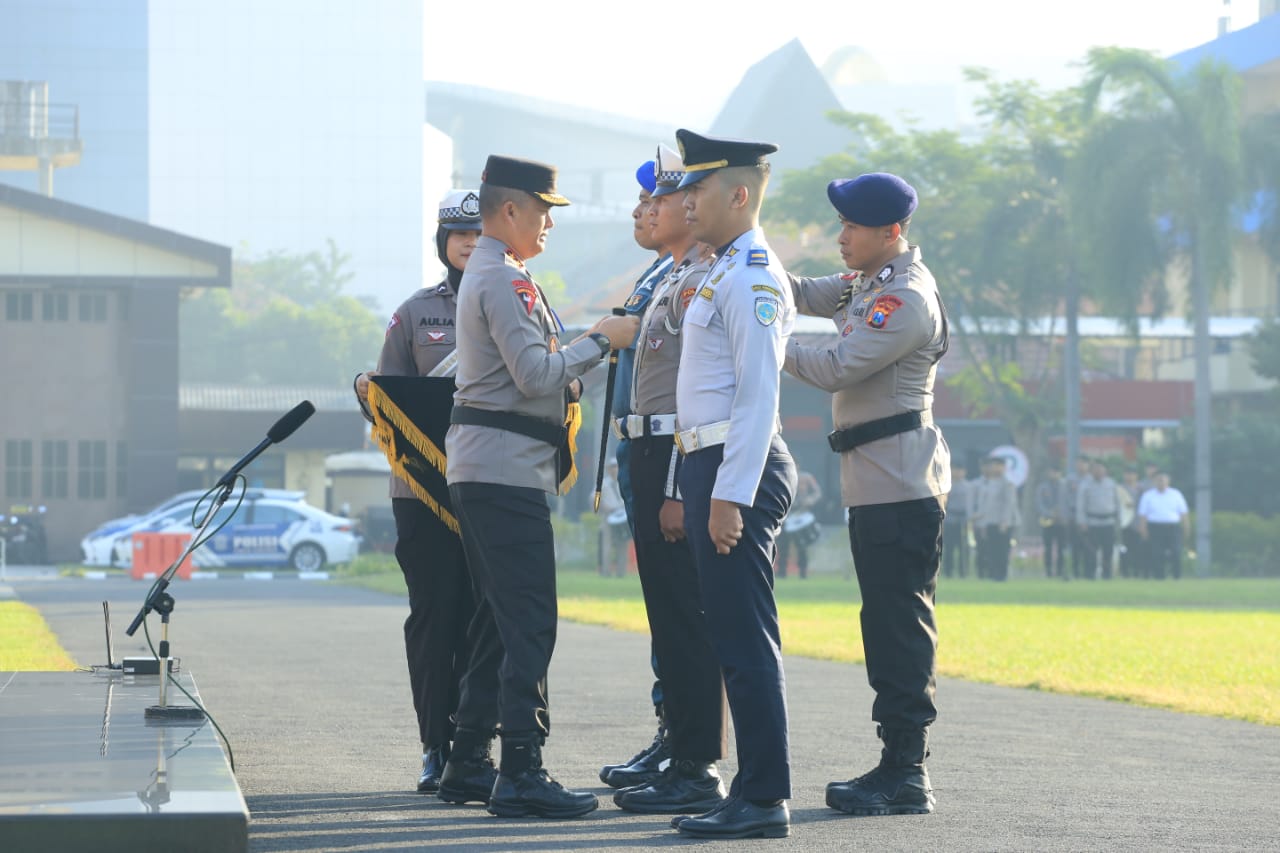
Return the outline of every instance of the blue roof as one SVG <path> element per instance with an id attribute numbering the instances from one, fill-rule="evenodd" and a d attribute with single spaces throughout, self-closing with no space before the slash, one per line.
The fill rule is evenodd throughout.
<path id="1" fill-rule="evenodd" d="M 1280 60 L 1280 14 L 1273 14 L 1262 18 L 1251 26 L 1230 33 L 1172 56 L 1170 59 L 1184 69 L 1193 67 L 1206 59 L 1213 59 L 1227 64 L 1239 72 L 1245 72 L 1273 61 Z"/>

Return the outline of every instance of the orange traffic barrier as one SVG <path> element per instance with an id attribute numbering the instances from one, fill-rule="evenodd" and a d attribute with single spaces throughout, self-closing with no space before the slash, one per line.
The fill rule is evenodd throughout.
<path id="1" fill-rule="evenodd" d="M 132 546 L 133 550 L 131 574 L 132 579 L 143 579 L 148 576 L 159 577 L 180 556 L 190 540 L 192 534 L 178 533 L 135 532 L 132 536 Z M 179 567 L 176 574 L 180 579 L 190 580 L 193 567 L 189 554 Z"/>

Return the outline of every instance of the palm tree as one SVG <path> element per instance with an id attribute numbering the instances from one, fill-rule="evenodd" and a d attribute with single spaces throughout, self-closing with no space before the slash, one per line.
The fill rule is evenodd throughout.
<path id="1" fill-rule="evenodd" d="M 1209 318 L 1211 290 L 1231 280 L 1233 215 L 1242 200 L 1244 185 L 1238 75 L 1227 66 L 1207 61 L 1187 72 L 1152 54 L 1131 49 L 1095 48 L 1088 55 L 1084 91 L 1085 117 L 1093 121 L 1108 88 L 1120 97 L 1120 111 L 1098 119 L 1100 136 L 1126 140 L 1124 160 L 1104 166 L 1094 160 L 1098 178 L 1091 185 L 1106 200 L 1126 205 L 1120 212 L 1100 206 L 1089 227 L 1096 240 L 1137 240 L 1151 247 L 1171 238 L 1190 261 L 1191 310 L 1195 337 L 1195 378 L 1194 401 L 1195 544 L 1198 574 L 1208 574 L 1211 561 L 1211 469 L 1210 446 L 1211 399 Z M 1096 257 L 1118 257 L 1112 252 L 1098 252 Z"/>

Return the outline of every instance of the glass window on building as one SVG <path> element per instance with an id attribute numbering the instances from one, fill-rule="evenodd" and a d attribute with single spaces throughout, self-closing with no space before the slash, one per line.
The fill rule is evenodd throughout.
<path id="1" fill-rule="evenodd" d="M 128 463 L 127 442 L 119 441 L 116 448 L 116 481 L 115 485 L 117 498 L 122 498 L 127 497 L 127 479 Z"/>
<path id="2" fill-rule="evenodd" d="M 33 489 L 33 444 L 32 440 L 10 439 L 5 441 L 5 493 L 7 498 L 22 499 L 31 499 Z"/>
<path id="3" fill-rule="evenodd" d="M 65 440 L 45 440 L 41 442 L 42 450 L 42 463 L 41 467 L 42 497 L 48 499 L 67 498 L 69 478 L 69 442 Z"/>
<path id="4" fill-rule="evenodd" d="M 106 441 L 98 440 L 80 440 L 78 444 L 78 481 L 77 496 L 82 499 L 101 499 L 106 497 L 107 467 Z"/>
<path id="5" fill-rule="evenodd" d="M 69 294 L 58 292 L 48 292 L 42 294 L 42 321 L 47 322 L 66 322 L 69 318 Z"/>
<path id="6" fill-rule="evenodd" d="M 14 322 L 25 322 L 33 320 L 34 295 L 30 292 L 13 291 L 5 294 L 5 312 L 6 320 Z"/>
<path id="7" fill-rule="evenodd" d="M 107 311 L 107 295 L 103 293 L 81 293 L 79 297 L 79 321 L 84 322 L 105 323 Z"/>

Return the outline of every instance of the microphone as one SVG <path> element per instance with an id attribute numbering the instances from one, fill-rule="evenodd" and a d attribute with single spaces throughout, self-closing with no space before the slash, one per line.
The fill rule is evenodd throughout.
<path id="1" fill-rule="evenodd" d="M 215 485 L 214 489 L 229 487 L 241 471 L 272 444 L 284 441 L 315 412 L 315 406 L 309 401 L 303 401 L 283 416 L 268 430 L 267 435 L 258 445 L 231 467 Z"/>

